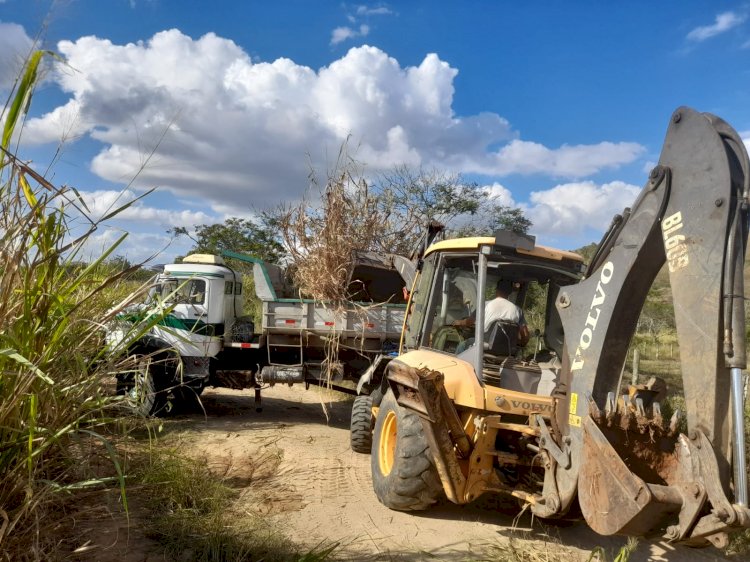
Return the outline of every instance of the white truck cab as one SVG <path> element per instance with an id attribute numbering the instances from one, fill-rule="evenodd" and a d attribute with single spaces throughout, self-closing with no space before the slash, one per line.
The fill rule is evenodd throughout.
<path id="1" fill-rule="evenodd" d="M 159 300 L 173 307 L 157 330 L 157 334 L 177 348 L 182 356 L 214 357 L 221 351 L 225 337 L 242 309 L 242 286 L 241 277 L 225 264 L 220 256 L 204 254 L 193 254 L 184 258 L 181 264 L 169 264 L 157 278 L 155 286 L 150 292 L 149 302 Z"/>

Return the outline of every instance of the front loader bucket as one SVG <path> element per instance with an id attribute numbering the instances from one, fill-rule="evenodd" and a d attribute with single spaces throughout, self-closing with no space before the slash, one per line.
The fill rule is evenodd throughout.
<path id="1" fill-rule="evenodd" d="M 465 503 L 469 501 L 465 495 L 467 480 L 460 467 L 456 453 L 466 458 L 470 454 L 471 444 L 464 431 L 457 413 L 444 388 L 444 376 L 439 372 L 426 369 L 415 369 L 395 359 L 388 364 L 388 380 L 399 405 L 417 413 L 422 420 L 423 430 L 444 489 L 447 498 L 454 503 Z"/>

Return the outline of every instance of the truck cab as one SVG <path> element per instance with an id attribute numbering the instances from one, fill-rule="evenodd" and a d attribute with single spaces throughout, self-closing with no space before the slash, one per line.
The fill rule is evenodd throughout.
<path id="1" fill-rule="evenodd" d="M 243 299 L 242 276 L 226 264 L 220 255 L 190 254 L 179 263 L 168 264 L 155 279 L 144 301 L 131 307 L 108 332 L 107 338 L 111 349 L 132 356 L 135 368 L 118 374 L 118 387 L 142 414 L 156 414 L 159 408 L 198 394 L 207 386 L 239 389 L 254 388 L 256 409 L 260 409 L 262 388 L 280 383 L 299 383 L 324 385 L 353 394 L 357 379 L 378 355 L 397 350 L 406 306 L 403 289 L 414 272 L 411 261 L 400 256 L 363 253 L 353 257 L 349 283 L 350 301 L 338 305 L 302 298 L 298 289 L 292 286 L 281 267 L 250 256 L 226 251 L 223 256 L 252 264 L 255 295 L 262 303 L 262 321 L 256 326 L 250 317 L 242 315 Z M 128 337 L 138 340 L 128 343 Z"/>
<path id="2" fill-rule="evenodd" d="M 453 239 L 435 243 L 426 250 L 409 302 L 400 353 L 384 367 L 378 392 L 373 392 L 370 448 L 374 491 L 381 503 L 395 510 L 421 510 L 445 497 L 456 503 L 468 503 L 488 491 L 511 493 L 522 501 L 539 491 L 538 483 L 545 475 L 539 462 L 537 440 L 545 438 L 556 412 L 556 398 L 562 372 L 565 340 L 557 304 L 568 286 L 579 284 L 585 270 L 584 259 L 576 253 L 536 245 L 533 236 L 500 230 L 494 236 Z M 497 298 L 514 314 L 505 319 L 491 313 Z M 417 480 L 411 477 L 410 466 L 430 466 Z M 446 430 L 440 433 L 426 430 L 433 425 Z M 533 334 L 529 340 L 518 336 L 527 330 Z M 359 434 L 352 433 L 353 449 Z"/>
<path id="3" fill-rule="evenodd" d="M 149 302 L 162 302 L 172 307 L 171 312 L 165 317 L 161 335 L 169 328 L 190 333 L 188 338 L 176 338 L 174 333 L 166 339 L 179 348 L 181 356 L 214 357 L 222 350 L 224 338 L 228 336 L 236 319 L 242 312 L 242 278 L 226 265 L 220 256 L 204 254 L 194 254 L 185 257 L 181 263 L 167 265 L 157 279 L 149 294 Z"/>

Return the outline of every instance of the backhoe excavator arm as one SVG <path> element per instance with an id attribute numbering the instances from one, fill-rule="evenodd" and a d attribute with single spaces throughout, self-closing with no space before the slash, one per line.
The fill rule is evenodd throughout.
<path id="1" fill-rule="evenodd" d="M 577 495 L 588 524 L 601 533 L 645 534 L 671 522 L 665 533 L 672 540 L 699 543 L 708 539 L 720 545 L 726 529 L 750 525 L 744 456 L 741 376 L 746 364 L 743 271 L 748 232 L 748 155 L 738 134 L 718 117 L 682 107 L 673 114 L 659 162 L 632 208 L 614 222 L 592 262 L 585 280 L 562 291 L 556 303 L 564 328 L 565 344 L 561 382 L 555 392 L 559 405 L 554 429 L 561 447 L 570 453 L 570 466 L 557 465 L 554 478 L 545 478 L 544 499 L 533 506 L 538 515 L 549 516 L 568 510 Z M 618 400 L 620 374 L 644 301 L 656 275 L 666 262 L 673 295 L 686 409 L 687 435 L 677 435 L 675 419 L 671 429 L 662 429 L 660 406 Z"/>

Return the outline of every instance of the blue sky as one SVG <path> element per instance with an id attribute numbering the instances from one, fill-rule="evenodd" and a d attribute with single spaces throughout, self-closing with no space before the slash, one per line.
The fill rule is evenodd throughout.
<path id="1" fill-rule="evenodd" d="M 19 55 L 41 31 L 42 46 L 63 54 L 70 66 L 51 68 L 34 101 L 20 151 L 43 170 L 63 139 L 61 154 L 53 168 L 54 182 L 75 186 L 87 194 L 93 211 L 102 213 L 116 200 L 123 202 L 154 186 L 157 192 L 138 203 L 93 242 L 92 252 L 124 230 L 132 234 L 120 252 L 139 260 L 164 247 L 162 262 L 186 250 L 187 241 L 170 242 L 165 229 L 220 221 L 229 216 L 252 216 L 253 210 L 301 198 L 308 186 L 308 164 L 325 169 L 348 134 L 359 148 L 356 155 L 372 173 L 403 163 L 459 172 L 489 189 L 501 202 L 523 207 L 540 242 L 571 249 L 597 239 L 613 214 L 631 203 L 658 155 L 670 113 L 681 104 L 716 113 L 750 138 L 750 3 L 725 1 L 597 2 L 412 1 L 383 3 L 136 0 L 0 0 L 0 92 L 8 89 Z"/>

